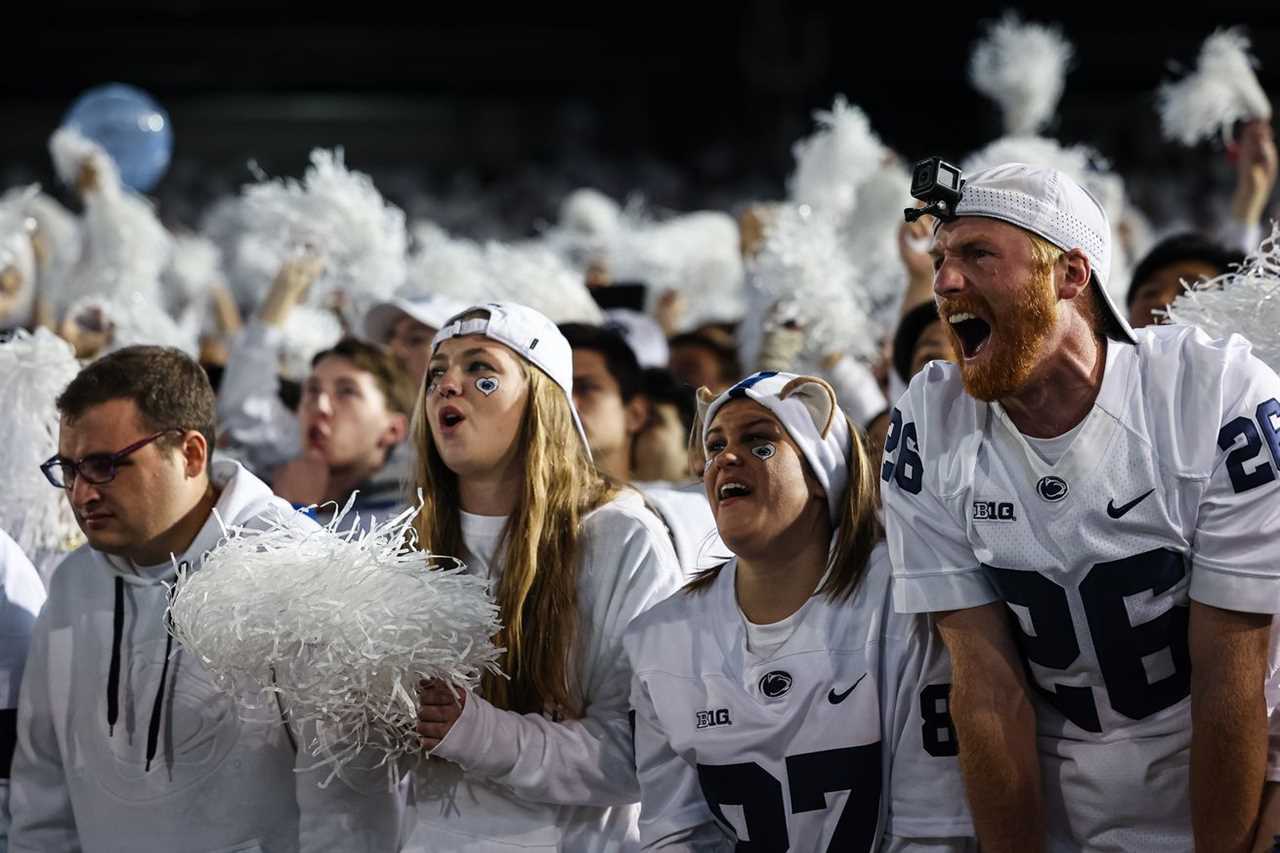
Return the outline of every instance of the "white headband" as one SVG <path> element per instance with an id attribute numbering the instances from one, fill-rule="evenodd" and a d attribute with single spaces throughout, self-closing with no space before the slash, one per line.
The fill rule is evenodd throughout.
<path id="1" fill-rule="evenodd" d="M 726 403 L 733 399 L 745 398 L 754 401 L 774 414 L 801 451 L 826 495 L 831 523 L 837 525 L 842 514 L 844 494 L 849 482 L 851 435 L 847 420 L 837 405 L 835 394 L 828 383 L 815 377 L 769 371 L 752 374 L 712 400 L 700 390 L 699 405 L 703 425 L 701 437 L 704 445 L 716 413 Z"/>

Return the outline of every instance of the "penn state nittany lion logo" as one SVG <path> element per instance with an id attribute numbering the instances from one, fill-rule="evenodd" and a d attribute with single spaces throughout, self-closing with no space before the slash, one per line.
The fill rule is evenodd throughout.
<path id="1" fill-rule="evenodd" d="M 1065 498 L 1069 491 L 1068 483 L 1060 477 L 1049 475 L 1040 479 L 1036 485 L 1037 492 L 1042 499 L 1051 502 L 1057 502 Z"/>
<path id="2" fill-rule="evenodd" d="M 792 677 L 786 671 L 772 671 L 765 674 L 761 679 L 759 683 L 760 690 L 766 697 L 777 698 L 786 694 L 792 686 Z"/>

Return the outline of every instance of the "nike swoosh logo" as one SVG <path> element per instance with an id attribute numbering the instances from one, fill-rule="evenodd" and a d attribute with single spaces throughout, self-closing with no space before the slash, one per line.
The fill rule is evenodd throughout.
<path id="1" fill-rule="evenodd" d="M 1114 506 L 1114 500 L 1109 500 L 1107 508 L 1107 513 L 1111 519 L 1119 519 L 1153 493 L 1154 488 L 1146 493 L 1127 503 L 1119 507 Z"/>
<path id="2" fill-rule="evenodd" d="M 827 697 L 830 703 L 834 705 L 839 704 L 845 700 L 861 682 L 866 677 L 867 673 L 865 673 L 850 687 L 841 693 L 837 693 L 833 687 Z"/>

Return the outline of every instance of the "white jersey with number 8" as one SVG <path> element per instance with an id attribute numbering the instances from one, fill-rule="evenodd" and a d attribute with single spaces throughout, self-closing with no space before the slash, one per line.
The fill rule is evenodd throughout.
<path id="1" fill-rule="evenodd" d="M 890 570 L 884 545 L 876 548 L 860 586 L 846 602 L 815 594 L 792 618 L 794 629 L 779 646 L 759 655 L 748 648 L 748 628 L 735 596 L 736 561 L 730 560 L 707 587 L 674 595 L 636 619 L 623 640 L 633 669 L 632 692 L 637 764 L 642 796 L 640 830 L 644 847 L 682 850 L 733 849 L 741 851 L 834 851 L 860 853 L 877 850 L 887 836 L 934 839 L 934 850 L 967 850 L 972 833 L 957 760 L 957 747 L 948 712 L 950 661 L 928 618 L 896 615 L 888 598 Z"/>

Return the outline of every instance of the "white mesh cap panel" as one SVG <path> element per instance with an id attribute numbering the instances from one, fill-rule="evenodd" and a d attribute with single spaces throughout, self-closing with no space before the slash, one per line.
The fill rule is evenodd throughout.
<path id="1" fill-rule="evenodd" d="M 1007 163 L 977 172 L 967 178 L 955 212 L 957 216 L 985 216 L 1005 221 L 1037 234 L 1063 250 L 1080 249 L 1086 254 L 1104 302 L 1116 323 L 1118 335 L 1132 342 L 1133 338 L 1124 316 L 1106 294 L 1111 267 L 1111 228 L 1104 208 L 1089 191 L 1058 170 L 1019 163 Z"/>
<path id="2" fill-rule="evenodd" d="M 967 178 L 956 214 L 989 216 L 1010 222 L 1038 234 L 1064 250 L 1079 248 L 1088 256 L 1094 272 L 1105 287 L 1110 268 L 1110 225 L 1102 205 L 1085 189 L 1056 170 L 1016 163 L 1011 163 L 980 171 Z"/>

